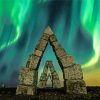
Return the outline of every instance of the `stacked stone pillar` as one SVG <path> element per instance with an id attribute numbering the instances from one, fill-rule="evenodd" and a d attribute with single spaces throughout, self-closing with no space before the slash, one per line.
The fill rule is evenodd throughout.
<path id="1" fill-rule="evenodd" d="M 52 61 L 49 61 L 49 66 L 51 74 L 52 84 L 53 86 L 51 87 L 56 88 L 60 88 L 61 86 L 58 74 L 56 71 L 56 69 L 55 69 L 53 64 Z"/>
<path id="2" fill-rule="evenodd" d="M 48 63 L 49 62 L 46 62 L 42 73 L 41 74 L 39 81 L 39 87 L 41 88 L 45 88 L 46 86 L 48 75 L 47 76 L 48 72 L 48 65 L 47 67 Z"/>
<path id="3" fill-rule="evenodd" d="M 42 37 L 39 41 L 39 42 L 36 46 L 35 50 L 34 51 L 30 56 L 26 64 L 26 67 L 21 70 L 19 76 L 19 83 L 16 90 L 16 95 L 22 94 L 25 95 L 35 95 L 36 93 L 37 88 L 38 74 L 38 68 L 44 52 L 48 42 L 49 36 L 52 34 L 49 28 L 48 27 L 45 31 L 45 32 Z"/>
<path id="4" fill-rule="evenodd" d="M 43 71 L 40 77 L 39 83 L 39 87 L 42 88 L 46 88 L 47 84 L 47 81 L 49 77 L 50 77 L 50 78 L 52 82 L 52 87 L 55 88 L 60 88 L 61 87 L 59 77 L 52 63 L 52 61 L 46 61 Z M 48 75 L 48 67 L 50 69 L 50 73 Z"/>
<path id="5" fill-rule="evenodd" d="M 66 52 L 61 46 L 58 42 L 54 34 L 51 36 L 50 37 L 50 42 L 53 47 L 53 49 L 60 65 L 62 69 L 63 73 L 64 81 L 64 87 L 66 88 L 66 92 L 72 94 L 72 93 L 79 94 L 85 94 L 87 93 L 86 88 L 85 82 L 84 82 L 83 78 L 83 74 L 81 68 L 81 66 L 80 65 L 75 63 L 74 58 L 70 55 L 66 53 Z"/>

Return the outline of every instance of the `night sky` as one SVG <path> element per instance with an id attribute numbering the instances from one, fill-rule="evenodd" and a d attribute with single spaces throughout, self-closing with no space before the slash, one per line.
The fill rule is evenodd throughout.
<path id="1" fill-rule="evenodd" d="M 94 86 L 100 85 L 100 53 L 100 4 L 100 0 L 0 0 L 0 85 L 5 84 L 5 86 L 11 86 L 9 87 L 16 86 L 18 83 L 18 75 L 21 68 L 25 67 L 25 65 L 29 56 L 34 50 L 35 47 L 42 35 L 45 28 L 49 25 L 56 36 L 59 42 L 66 51 L 67 53 L 72 55 L 75 59 L 76 63 L 82 64 L 81 68 L 82 67 L 84 74 L 84 81 L 85 79 L 87 85 L 96 85 Z M 50 43 L 47 47 L 40 64 L 39 71 L 39 75 L 40 75 L 43 69 L 46 60 L 52 60 L 54 65 L 56 69 L 59 74 L 60 80 L 62 80 L 62 72 L 60 67 L 57 61 L 51 46 L 50 47 Z"/>

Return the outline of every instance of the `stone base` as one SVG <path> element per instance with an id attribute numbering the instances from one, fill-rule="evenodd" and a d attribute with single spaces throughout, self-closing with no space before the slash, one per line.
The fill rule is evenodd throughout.
<path id="1" fill-rule="evenodd" d="M 36 94 L 36 90 L 35 86 L 30 86 L 18 85 L 16 91 L 16 95 L 21 95 L 19 94 L 24 95 L 35 95 Z"/>
<path id="2" fill-rule="evenodd" d="M 84 80 L 66 80 L 65 84 L 66 86 L 66 92 L 70 94 L 74 94 L 72 93 L 77 94 L 87 94 L 86 86 Z"/>

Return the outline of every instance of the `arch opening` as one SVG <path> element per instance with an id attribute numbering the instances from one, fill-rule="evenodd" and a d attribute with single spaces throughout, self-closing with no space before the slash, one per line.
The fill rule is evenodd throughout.
<path id="1" fill-rule="evenodd" d="M 49 41 L 45 50 L 44 54 L 43 55 L 42 59 L 41 60 L 39 67 L 38 67 L 38 83 L 37 86 L 39 88 L 40 86 L 39 86 L 39 81 L 40 81 L 41 74 L 42 74 L 45 66 L 46 61 L 52 61 L 52 63 L 54 67 L 54 69 L 58 75 L 59 77 L 59 80 L 60 80 L 60 87 L 59 88 L 64 87 L 64 78 L 63 78 L 63 72 L 60 65 L 59 64 L 58 60 L 57 59 L 56 57 L 55 54 L 51 45 L 51 46 Z M 47 89 L 48 87 L 52 87 L 52 80 L 50 79 L 50 77 L 48 77 L 48 79 L 46 81 L 48 82 L 46 82 L 46 86 L 45 86 Z M 47 75 L 52 73 L 50 72 L 50 68 L 48 68 L 48 70 L 47 70 Z M 50 85 L 49 83 L 51 83 Z M 46 76 L 45 76 L 46 77 Z M 48 80 L 49 79 L 49 80 Z M 51 81 L 51 82 L 50 81 Z"/>

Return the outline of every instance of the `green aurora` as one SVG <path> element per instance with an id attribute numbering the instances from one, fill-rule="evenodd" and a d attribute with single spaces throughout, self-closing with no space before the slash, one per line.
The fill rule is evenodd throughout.
<path id="1" fill-rule="evenodd" d="M 77 63 L 81 63 L 85 74 L 84 77 L 87 83 L 87 85 L 100 85 L 100 81 L 98 81 L 100 69 L 99 67 L 100 65 L 99 60 L 100 62 L 100 38 L 99 40 L 100 34 L 99 30 L 100 28 L 100 0 L 61 0 L 63 1 L 57 0 L 0 0 L 0 84 L 4 83 L 10 86 L 14 84 L 14 86 L 17 82 L 16 78 L 18 77 L 18 73 L 21 68 L 23 68 L 19 66 L 25 65 L 28 58 L 29 54 L 31 54 L 34 49 L 46 26 L 50 25 L 54 32 L 58 40 L 68 53 L 72 54 L 76 60 Z M 52 50 L 49 45 L 47 49 L 46 53 L 43 58 L 43 61 L 40 66 L 43 66 L 46 60 L 54 58 L 53 59 L 55 62 L 55 66 L 59 66 L 56 59 L 53 54 L 53 52 L 52 51 L 50 56 L 49 50 L 50 52 Z M 62 69 L 58 68 L 58 72 Z M 12 83 L 11 82 L 12 79 L 14 79 Z M 95 77 L 92 76 L 95 74 Z M 94 79 L 96 79 L 95 83 Z M 46 55 L 48 55 L 48 58 L 47 57 Z M 41 68 L 40 71 L 41 73 Z"/>

